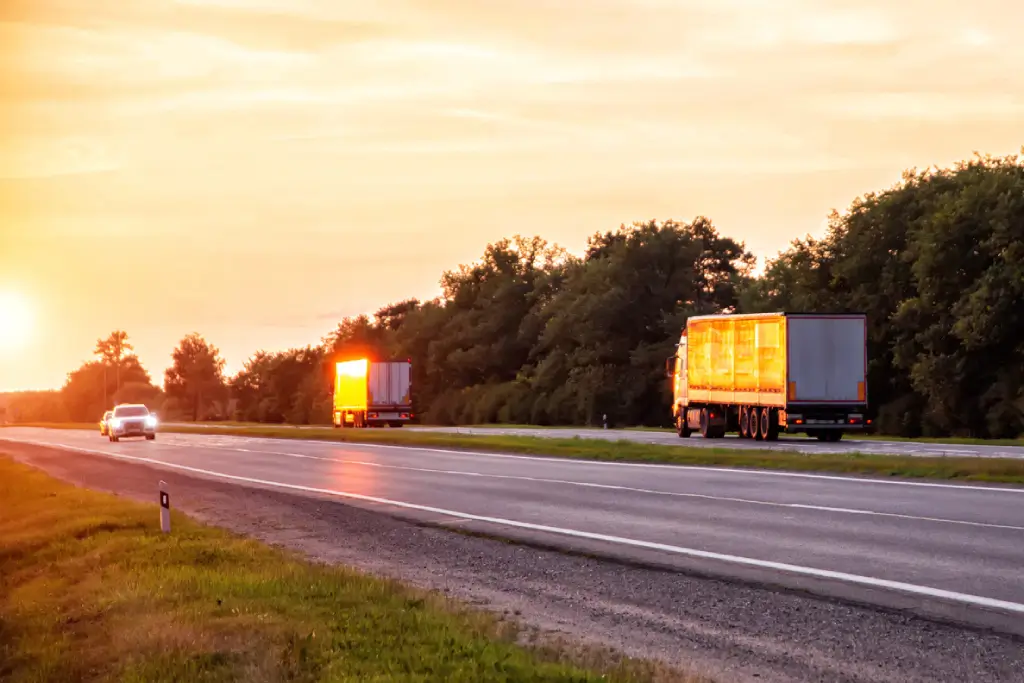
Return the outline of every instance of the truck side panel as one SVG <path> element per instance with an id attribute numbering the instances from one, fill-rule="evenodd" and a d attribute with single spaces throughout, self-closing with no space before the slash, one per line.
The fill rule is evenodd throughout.
<path id="1" fill-rule="evenodd" d="M 791 404 L 811 403 L 816 404 L 866 404 L 866 319 L 862 316 L 829 316 L 795 315 L 788 318 L 789 380 L 787 396 Z"/>
<path id="2" fill-rule="evenodd" d="M 350 361 L 337 364 L 334 395 L 334 411 L 360 411 L 366 409 L 367 395 L 367 361 Z"/>
<path id="3" fill-rule="evenodd" d="M 687 399 L 689 403 L 785 406 L 786 374 L 786 319 L 780 315 L 751 317 L 734 316 L 690 321 L 687 332 Z"/>

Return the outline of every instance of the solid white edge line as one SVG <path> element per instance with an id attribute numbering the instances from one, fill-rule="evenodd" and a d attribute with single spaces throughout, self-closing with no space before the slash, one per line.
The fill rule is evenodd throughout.
<path id="1" fill-rule="evenodd" d="M 881 588 L 992 609 L 1024 614 L 1024 604 L 884 579 L 712 552 L 659 543 L 468 513 L 353 493 L 227 474 L 154 459 L 70 446 L 57 446 L 43 442 L 24 442 L 38 445 L 133 461 L 235 481 L 346 498 L 424 512 L 428 512 L 470 521 L 475 521 L 578 538 L 665 552 L 690 557 L 778 571 L 821 579 L 830 579 L 875 588 Z"/>

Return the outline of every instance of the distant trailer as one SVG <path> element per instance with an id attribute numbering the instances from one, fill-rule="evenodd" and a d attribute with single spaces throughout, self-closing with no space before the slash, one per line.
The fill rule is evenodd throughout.
<path id="1" fill-rule="evenodd" d="M 401 427 L 413 418 L 411 395 L 411 361 L 372 362 L 367 360 L 356 360 L 337 363 L 333 401 L 333 423 L 336 428 L 360 428 L 389 426 Z"/>
<path id="2" fill-rule="evenodd" d="M 834 314 L 773 313 L 767 314 L 697 316 L 688 319 L 675 355 L 666 363 L 666 373 L 673 381 L 673 416 L 679 437 L 687 438 L 696 431 L 706 438 L 721 438 L 729 431 L 738 432 L 742 438 L 773 441 L 783 432 L 808 434 L 823 441 L 839 441 L 845 432 L 863 432 L 872 430 L 871 420 L 867 418 L 867 360 L 866 317 L 862 314 Z"/>

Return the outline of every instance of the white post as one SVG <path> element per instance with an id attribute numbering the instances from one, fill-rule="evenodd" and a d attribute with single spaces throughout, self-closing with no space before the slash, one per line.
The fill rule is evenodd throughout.
<path id="1" fill-rule="evenodd" d="M 603 427 L 606 431 L 608 428 L 608 418 L 607 414 L 603 414 Z"/>
<path id="2" fill-rule="evenodd" d="M 160 508 L 161 530 L 165 534 L 170 532 L 170 510 L 169 495 L 166 482 L 160 480 L 159 485 L 160 496 L 159 494 Z"/>

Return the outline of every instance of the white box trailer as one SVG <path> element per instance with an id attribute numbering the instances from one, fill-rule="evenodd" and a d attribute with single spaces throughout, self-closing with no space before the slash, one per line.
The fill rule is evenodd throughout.
<path id="1" fill-rule="evenodd" d="M 334 427 L 363 427 L 382 426 L 401 427 L 413 418 L 411 395 L 411 361 L 370 362 L 365 359 L 338 363 L 336 367 L 333 420 Z"/>
<path id="2" fill-rule="evenodd" d="M 867 360 L 866 317 L 861 314 L 835 314 L 774 313 L 766 314 L 699 316 L 688 319 L 675 354 L 666 369 L 673 382 L 673 415 L 679 435 L 686 438 L 697 430 L 707 438 L 718 438 L 733 430 L 743 438 L 775 440 L 781 432 L 802 432 L 825 441 L 838 441 L 845 432 L 871 430 L 871 420 L 866 418 L 867 400 Z"/>

